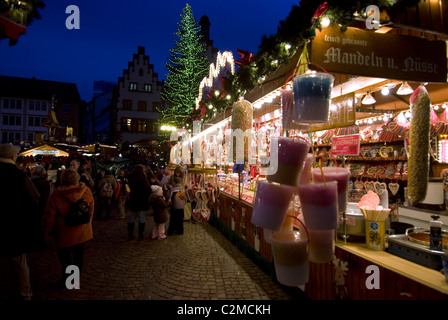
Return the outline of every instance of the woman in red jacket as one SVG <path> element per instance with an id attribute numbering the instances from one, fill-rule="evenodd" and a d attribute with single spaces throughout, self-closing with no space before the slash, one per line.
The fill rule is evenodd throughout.
<path id="1" fill-rule="evenodd" d="M 70 265 L 75 265 L 82 271 L 84 259 L 83 248 L 83 244 L 87 241 L 93 238 L 92 225 L 92 220 L 94 209 L 94 200 L 90 188 L 83 183 L 79 182 L 80 176 L 74 169 L 68 168 L 62 172 L 60 179 L 60 185 L 49 197 L 43 218 L 43 228 L 45 236 L 52 233 L 54 237 L 58 256 L 62 269 L 62 280 L 66 277 L 66 268 Z M 76 226 L 69 226 L 66 224 L 65 217 L 69 209 L 70 205 L 81 198 L 89 204 L 90 221 L 88 223 Z"/>

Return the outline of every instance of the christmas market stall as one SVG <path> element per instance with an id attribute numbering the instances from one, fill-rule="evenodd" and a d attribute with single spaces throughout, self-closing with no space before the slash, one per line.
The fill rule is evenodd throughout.
<path id="1" fill-rule="evenodd" d="M 235 99 L 226 107 L 215 110 L 215 104 L 198 103 L 198 110 L 213 111 L 213 116 L 206 120 L 198 118 L 181 132 L 182 140 L 173 146 L 171 161 L 188 165 L 198 170 L 205 168 L 215 170 L 218 190 L 214 212 L 210 213 L 209 222 L 215 225 L 245 252 L 274 273 L 277 280 L 284 285 L 301 289 L 313 299 L 448 299 L 448 212 L 445 204 L 448 192 L 448 165 L 447 161 L 448 131 L 447 34 L 390 24 L 376 28 L 366 28 L 368 19 L 357 19 L 357 26 L 313 25 L 285 61 Z M 248 73 L 255 57 L 244 51 L 240 51 L 239 67 Z M 329 5 L 322 4 L 316 11 L 313 21 L 323 22 Z M 220 92 L 229 87 L 223 85 Z"/>

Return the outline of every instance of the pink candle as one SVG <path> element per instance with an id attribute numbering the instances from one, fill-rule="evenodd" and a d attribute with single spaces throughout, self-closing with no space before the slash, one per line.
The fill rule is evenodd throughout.
<path id="1" fill-rule="evenodd" d="M 277 280 L 281 283 L 288 286 L 296 286 L 306 284 L 308 281 L 309 272 L 308 267 L 308 243 L 307 239 L 302 237 L 298 232 L 294 232 L 274 232 L 271 238 L 274 261 Z"/>
<path id="2" fill-rule="evenodd" d="M 297 180 L 302 170 L 305 159 L 309 151 L 310 145 L 307 141 L 300 139 L 294 139 L 286 137 L 272 137 L 271 142 L 270 168 L 271 167 L 275 168 L 272 170 L 268 169 L 267 176 L 267 180 L 291 186 L 297 186 Z"/>
<path id="3" fill-rule="evenodd" d="M 267 182 L 268 181 L 258 181 L 253 207 L 253 211 L 251 221 L 254 225 L 271 230 L 279 230 L 282 226 L 285 216 L 290 204 L 294 190 L 294 188 L 286 185 L 279 185 Z"/>
<path id="4" fill-rule="evenodd" d="M 325 230 L 336 229 L 338 225 L 338 212 L 337 189 L 337 181 L 328 181 L 325 183 L 315 183 L 301 184 L 297 186 L 298 193 L 306 226 L 310 230 Z"/>
<path id="5" fill-rule="evenodd" d="M 339 212 L 342 212 L 346 210 L 347 203 L 348 189 L 348 185 L 350 174 L 350 170 L 346 168 L 338 167 L 326 167 L 322 168 L 324 175 L 326 181 L 337 181 L 338 196 L 338 200 Z M 323 182 L 322 173 L 320 168 L 312 168 L 312 175 L 314 182 Z"/>

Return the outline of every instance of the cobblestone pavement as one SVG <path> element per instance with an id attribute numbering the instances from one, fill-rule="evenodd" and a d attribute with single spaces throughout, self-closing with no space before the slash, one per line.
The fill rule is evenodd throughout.
<path id="1" fill-rule="evenodd" d="M 150 240 L 149 235 L 153 225 L 152 217 L 148 216 L 146 225 L 145 240 L 126 241 L 126 220 L 93 221 L 94 238 L 85 244 L 85 265 L 81 280 L 81 288 L 77 290 L 59 289 L 54 285 L 59 275 L 59 265 L 51 237 L 47 241 L 47 246 L 43 252 L 28 254 L 33 292 L 33 300 L 248 300 L 292 300 L 293 298 L 284 287 L 280 286 L 225 238 L 217 229 L 205 222 L 195 224 L 184 221 L 184 235 L 173 235 L 164 240 Z M 0 286 L 5 283 L 6 272 L 0 272 Z"/>

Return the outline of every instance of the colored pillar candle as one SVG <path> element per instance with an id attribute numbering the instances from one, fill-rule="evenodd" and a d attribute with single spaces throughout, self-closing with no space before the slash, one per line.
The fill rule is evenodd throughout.
<path id="1" fill-rule="evenodd" d="M 293 90 L 291 89 L 286 89 L 284 90 L 283 90 L 281 95 L 282 115 L 282 125 L 284 130 L 288 130 L 293 129 L 292 122 L 294 117 L 293 100 Z"/>
<path id="2" fill-rule="evenodd" d="M 309 243 L 308 245 L 309 261 L 316 263 L 326 263 L 332 261 L 334 257 L 335 231 L 334 228 L 330 230 L 309 230 Z"/>
<path id="3" fill-rule="evenodd" d="M 306 226 L 310 230 L 328 230 L 337 228 L 338 220 L 337 181 L 328 181 L 325 183 L 316 183 L 302 184 L 297 186 L 298 193 Z"/>
<path id="4" fill-rule="evenodd" d="M 331 74 L 323 73 L 315 73 L 311 74 L 304 74 L 297 76 L 293 79 L 294 105 L 294 121 L 297 123 L 318 123 L 327 122 L 329 117 L 329 109 L 334 78 Z"/>
<path id="5" fill-rule="evenodd" d="M 294 192 L 294 188 L 289 186 L 270 183 L 266 181 L 258 181 L 253 207 L 253 211 L 251 221 L 254 225 L 271 230 L 279 230 L 282 226 L 286 213 L 288 209 Z"/>
<path id="6" fill-rule="evenodd" d="M 348 188 L 349 179 L 350 175 L 350 171 L 348 168 L 336 167 L 323 167 L 322 170 L 326 181 L 337 181 L 338 197 L 338 204 L 339 212 L 344 212 L 347 206 Z M 320 168 L 312 168 L 312 175 L 314 182 L 323 182 L 322 172 Z"/>
<path id="7" fill-rule="evenodd" d="M 294 139 L 286 137 L 273 136 L 271 140 L 270 166 L 267 172 L 267 180 L 291 186 L 297 186 L 297 180 L 303 168 L 303 164 L 310 147 L 310 145 L 307 141 L 300 139 Z"/>
<path id="8" fill-rule="evenodd" d="M 308 246 L 306 238 L 302 238 L 298 232 L 274 232 L 271 237 L 271 242 L 273 253 L 274 262 L 277 279 L 282 284 L 289 286 L 296 286 L 306 284 L 308 281 L 309 270 L 308 269 L 308 252 L 307 248 Z"/>

